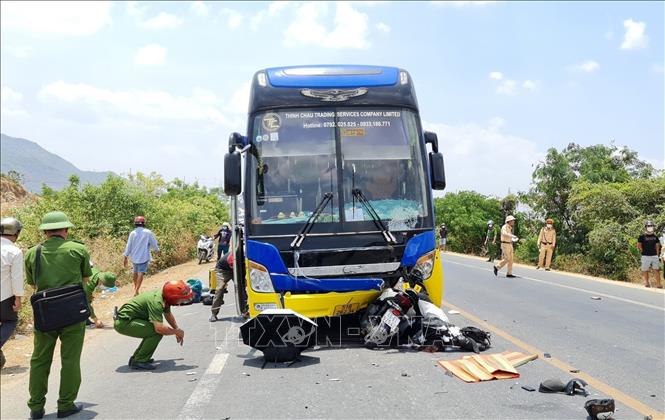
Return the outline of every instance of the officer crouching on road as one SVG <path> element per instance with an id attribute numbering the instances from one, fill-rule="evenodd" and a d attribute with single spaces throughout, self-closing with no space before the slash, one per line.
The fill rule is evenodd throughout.
<path id="1" fill-rule="evenodd" d="M 57 340 L 61 342 L 61 372 L 57 417 L 62 418 L 75 414 L 82 410 L 82 405 L 75 403 L 81 382 L 80 360 L 85 336 L 85 322 L 79 322 L 58 330 L 46 332 L 34 330 L 34 348 L 30 363 L 29 388 L 30 398 L 28 402 L 32 419 L 40 419 L 44 416 L 49 373 Z M 87 282 L 92 273 L 89 261 L 89 252 L 82 243 L 67 239 L 69 228 L 74 227 L 65 213 L 57 211 L 45 214 L 38 229 L 44 232 L 47 238 L 42 245 L 39 278 L 34 278 L 36 260 L 37 246 L 30 248 L 25 255 L 25 265 L 26 283 L 36 286 L 37 291 Z"/>
<path id="2" fill-rule="evenodd" d="M 114 328 L 119 334 L 142 339 L 141 343 L 129 360 L 128 364 L 132 369 L 141 370 L 156 370 L 152 356 L 163 336 L 168 335 L 175 335 L 177 343 L 184 345 L 184 331 L 179 328 L 171 311 L 171 306 L 177 306 L 191 303 L 193 296 L 193 291 L 183 280 L 165 282 L 162 289 L 142 293 L 134 297 L 120 308 L 115 317 Z M 164 317 L 170 326 L 163 324 Z"/>

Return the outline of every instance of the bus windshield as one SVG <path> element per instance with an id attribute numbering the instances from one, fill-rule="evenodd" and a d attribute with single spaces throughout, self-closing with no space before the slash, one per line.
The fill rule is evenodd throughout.
<path id="1" fill-rule="evenodd" d="M 403 230 L 421 227 L 427 215 L 427 178 L 424 171 L 424 151 L 418 136 L 417 116 L 413 111 L 401 108 L 363 108 L 292 109 L 271 111 L 253 116 L 250 129 L 252 146 L 249 177 L 251 224 L 302 224 L 311 216 L 327 192 L 332 192 L 333 198 L 322 211 L 316 223 L 349 223 L 371 221 L 370 211 L 375 211 L 391 230 Z M 368 205 L 358 199 L 366 198 Z"/>

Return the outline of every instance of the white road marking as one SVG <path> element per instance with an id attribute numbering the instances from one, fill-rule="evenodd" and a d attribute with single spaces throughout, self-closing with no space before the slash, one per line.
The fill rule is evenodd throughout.
<path id="1" fill-rule="evenodd" d="M 524 279 L 549 285 L 568 289 L 588 293 L 597 296 L 602 296 L 607 298 L 616 300 L 658 310 L 665 312 L 665 307 L 662 307 L 641 302 L 612 295 L 590 290 L 561 284 L 533 278 L 524 276 L 518 276 L 518 278 Z M 453 261 L 447 261 L 445 262 L 459 265 L 486 271 L 492 272 L 492 270 L 472 265 L 470 265 Z"/>
<path id="2" fill-rule="evenodd" d="M 219 352 L 215 354 L 210 364 L 198 382 L 195 388 L 179 414 L 178 419 L 199 419 L 203 418 L 205 408 L 212 399 L 222 377 L 221 375 L 229 356 L 228 347 L 236 343 L 232 341 L 237 338 L 239 330 L 237 326 L 234 325 L 225 330 L 225 335 L 217 346 Z M 210 328 L 217 330 L 210 322 Z"/>

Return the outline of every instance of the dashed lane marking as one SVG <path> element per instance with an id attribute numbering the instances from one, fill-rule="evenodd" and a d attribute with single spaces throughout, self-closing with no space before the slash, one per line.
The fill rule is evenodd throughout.
<path id="1" fill-rule="evenodd" d="M 592 290 L 570 286 L 525 276 L 518 276 L 518 279 L 523 279 L 536 282 L 558 287 L 587 293 L 597 296 L 600 296 L 620 301 L 653 309 L 663 311 L 665 312 L 665 307 L 658 306 L 620 297 Z M 451 261 L 445 261 L 448 263 L 454 264 L 477 269 L 479 270 L 492 272 L 492 270 L 472 265 Z"/>

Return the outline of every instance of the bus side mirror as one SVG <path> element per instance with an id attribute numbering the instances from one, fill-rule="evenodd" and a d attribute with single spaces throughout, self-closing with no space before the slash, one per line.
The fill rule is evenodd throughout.
<path id="1" fill-rule="evenodd" d="M 432 146 L 432 150 L 434 153 L 438 153 L 438 138 L 436 133 L 426 131 L 424 134 L 425 143 L 427 144 L 431 144 Z"/>
<path id="2" fill-rule="evenodd" d="M 236 196 L 240 193 L 242 188 L 241 181 L 241 153 L 236 148 L 236 146 L 242 146 L 242 136 L 237 133 L 232 133 L 229 138 L 229 151 L 224 158 L 224 191 L 227 196 Z"/>
<path id="3" fill-rule="evenodd" d="M 446 186 L 444 163 L 442 154 L 438 152 L 433 152 L 429 154 L 430 172 L 430 176 L 432 188 L 436 190 L 444 190 Z"/>

